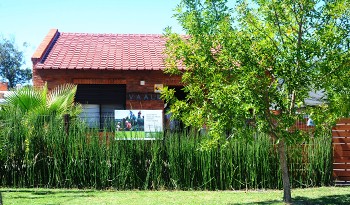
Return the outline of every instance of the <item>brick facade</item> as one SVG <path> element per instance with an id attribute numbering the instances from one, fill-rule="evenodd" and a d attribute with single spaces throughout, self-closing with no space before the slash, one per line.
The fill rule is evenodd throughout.
<path id="1" fill-rule="evenodd" d="M 171 86 L 181 86 L 180 81 L 181 76 L 170 76 L 163 73 L 165 68 L 164 59 L 164 52 L 166 40 L 162 35 L 156 34 L 104 34 L 70 33 L 60 32 L 56 29 L 51 29 L 42 42 L 32 57 L 33 69 L 33 85 L 39 87 L 47 83 L 49 89 L 51 89 L 65 83 L 70 83 L 78 85 L 87 84 L 94 85 L 98 84 L 123 85 L 123 90 L 115 91 L 120 94 L 117 98 L 123 102 L 122 97 L 125 91 L 125 109 L 151 109 L 164 110 L 164 102 L 160 98 L 160 94 L 156 94 L 154 91 L 155 84 L 161 84 Z M 86 91 L 85 96 L 95 93 Z M 144 85 L 140 85 L 140 81 L 144 82 Z M 107 94 L 104 96 L 111 96 Z"/>
<path id="2" fill-rule="evenodd" d="M 138 94 L 154 93 L 154 84 L 161 84 L 171 86 L 181 86 L 180 80 L 180 76 L 170 76 L 165 74 L 160 70 L 153 71 L 147 70 L 65 70 L 43 69 L 33 69 L 33 82 L 34 86 L 42 86 L 46 83 L 48 84 L 49 90 L 61 84 L 67 83 L 80 84 L 126 84 L 126 92 L 127 98 L 125 103 L 126 105 L 126 109 L 164 109 L 164 100 L 156 99 L 155 94 L 150 96 L 142 97 L 128 97 L 129 94 L 140 93 Z M 140 85 L 140 81 L 145 81 L 145 85 Z"/>
<path id="3" fill-rule="evenodd" d="M 8 83 L 6 82 L 7 83 L 3 82 L 0 82 L 0 91 L 8 91 Z"/>

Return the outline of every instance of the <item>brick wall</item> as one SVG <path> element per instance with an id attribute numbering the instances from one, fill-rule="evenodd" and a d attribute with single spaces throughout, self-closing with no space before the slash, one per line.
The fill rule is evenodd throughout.
<path id="1" fill-rule="evenodd" d="M 154 93 L 154 84 L 160 84 L 176 86 L 180 85 L 180 76 L 172 76 L 166 75 L 161 71 L 150 71 L 128 70 L 124 71 L 118 70 L 47 70 L 33 69 L 33 82 L 34 86 L 43 86 L 47 82 L 49 89 L 51 89 L 61 84 L 67 83 L 82 84 L 126 84 L 126 93 Z M 161 100 L 130 100 L 126 99 L 126 109 L 164 109 L 164 102 Z M 140 85 L 140 81 L 145 81 L 145 85 Z"/>
<path id="2" fill-rule="evenodd" d="M 59 34 L 58 33 L 58 29 L 51 29 L 44 39 L 43 40 L 33 55 L 31 59 L 33 64 L 34 65 L 38 63 L 45 53 L 49 48 L 49 46 Z"/>
<path id="3" fill-rule="evenodd" d="M 0 82 L 0 91 L 8 91 L 8 83 L 6 82 L 7 83 L 3 82 Z"/>

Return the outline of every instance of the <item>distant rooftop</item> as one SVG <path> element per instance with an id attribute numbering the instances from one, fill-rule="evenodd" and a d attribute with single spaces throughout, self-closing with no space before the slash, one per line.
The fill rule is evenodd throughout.
<path id="1" fill-rule="evenodd" d="M 33 67 L 35 69 L 91 69 L 114 70 L 162 70 L 165 68 L 163 51 L 165 48 L 165 39 L 159 34 L 101 34 L 75 33 L 66 33 L 60 32 L 56 29 L 51 29 L 38 48 L 32 57 Z"/>
<path id="2" fill-rule="evenodd" d="M 3 104 L 7 101 L 5 99 L 10 95 L 12 94 L 12 91 L 0 91 L 0 104 Z"/>

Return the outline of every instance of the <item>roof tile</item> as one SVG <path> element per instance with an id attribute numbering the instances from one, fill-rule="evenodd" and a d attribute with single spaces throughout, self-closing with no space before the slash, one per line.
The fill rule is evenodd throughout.
<path id="1" fill-rule="evenodd" d="M 36 69 L 90 69 L 135 70 L 162 70 L 165 68 L 163 60 L 163 50 L 165 47 L 165 40 L 161 35 L 147 34 L 98 34 L 76 33 L 59 33 L 57 39 L 46 46 L 51 47 L 45 55 L 34 67 Z"/>

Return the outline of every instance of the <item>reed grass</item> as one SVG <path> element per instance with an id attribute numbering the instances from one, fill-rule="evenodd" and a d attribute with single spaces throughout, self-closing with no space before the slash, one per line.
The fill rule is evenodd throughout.
<path id="1" fill-rule="evenodd" d="M 0 186 L 13 187 L 80 188 L 94 188 L 98 189 L 113 188 L 120 190 L 160 190 L 165 189 L 174 190 L 226 190 L 249 189 L 282 189 L 282 181 L 275 146 L 268 136 L 251 130 L 240 133 L 235 137 L 228 139 L 226 144 L 207 150 L 201 149 L 201 144 L 206 137 L 193 132 L 165 133 L 161 136 L 155 137 L 162 140 L 120 140 L 107 130 L 103 131 L 89 128 L 78 119 L 72 119 L 67 133 L 62 119 L 48 116 L 40 118 L 29 126 L 19 124 L 15 115 L 1 121 L 0 140 Z M 332 184 L 332 174 L 331 163 L 332 159 L 331 138 L 329 132 L 321 136 L 315 136 L 303 144 L 288 147 L 288 155 L 292 187 L 302 187 L 325 186 Z"/>

